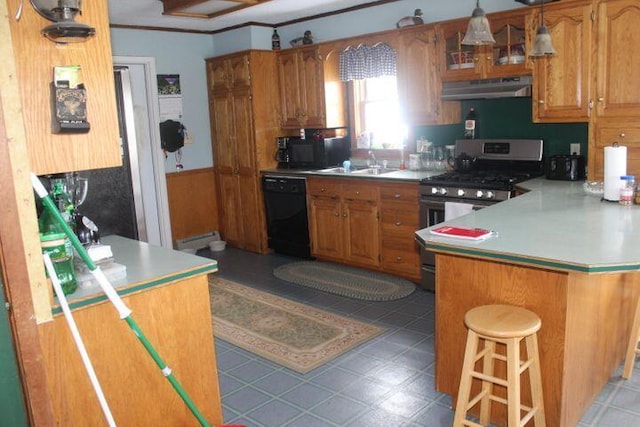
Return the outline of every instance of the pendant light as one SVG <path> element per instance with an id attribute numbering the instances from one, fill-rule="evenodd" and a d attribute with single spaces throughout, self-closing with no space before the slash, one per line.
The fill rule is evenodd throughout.
<path id="1" fill-rule="evenodd" d="M 552 44 L 551 37 L 545 24 L 544 23 L 544 6 L 545 0 L 542 0 L 541 5 L 541 22 L 536 34 L 534 41 L 533 47 L 528 56 L 535 57 L 549 56 L 556 53 L 555 49 L 554 49 Z"/>
<path id="2" fill-rule="evenodd" d="M 486 14 L 479 4 L 479 0 L 477 0 L 476 7 L 473 11 L 468 26 L 466 34 L 461 43 L 464 45 L 483 45 L 494 44 L 495 40 L 492 34 Z"/>

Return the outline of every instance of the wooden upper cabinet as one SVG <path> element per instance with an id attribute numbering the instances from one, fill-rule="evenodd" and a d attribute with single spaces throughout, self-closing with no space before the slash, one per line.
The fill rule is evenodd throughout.
<path id="1" fill-rule="evenodd" d="M 111 45 L 108 19 L 107 0 L 86 2 L 76 20 L 96 28 L 96 35 L 83 42 L 63 45 L 50 42 L 41 35 L 40 30 L 51 22 L 42 17 L 31 7 L 23 7 L 20 21 L 6 16 L 2 18 L 9 21 L 17 74 L 15 82 L 19 86 L 27 146 L 32 171 L 38 175 L 118 166 L 122 164 Z M 91 126 L 89 132 L 80 134 L 52 134 L 51 86 L 55 66 L 66 66 L 79 65 L 81 69 L 81 81 L 85 85 L 87 101 L 87 120 Z M 8 11 L 17 11 L 21 4 L 21 0 L 7 0 Z"/>
<path id="2" fill-rule="evenodd" d="M 441 102 L 441 83 L 438 65 L 438 52 L 436 31 L 433 26 L 419 26 L 414 28 L 403 29 L 400 36 L 400 48 L 397 56 L 398 60 L 398 80 L 400 103 L 402 107 L 405 122 L 410 125 L 447 124 L 460 122 L 460 102 Z"/>
<path id="3" fill-rule="evenodd" d="M 220 61 L 207 61 L 207 69 L 209 88 L 210 91 L 220 91 L 228 90 L 233 88 L 246 87 L 250 86 L 250 80 L 249 61 L 246 54 L 242 53 L 236 55 L 232 55 Z"/>
<path id="4" fill-rule="evenodd" d="M 597 13 L 597 55 L 595 103 L 597 117 L 640 117 L 640 80 L 637 75 L 640 65 L 640 55 L 636 54 L 640 43 L 640 3 L 636 0 L 610 0 L 599 3 Z"/>
<path id="5" fill-rule="evenodd" d="M 346 112 L 344 108 L 344 84 L 338 80 L 338 53 L 333 51 L 321 55 L 319 46 L 307 46 L 278 52 L 278 78 L 280 91 L 281 113 L 281 128 L 311 128 L 342 127 L 346 126 Z"/>
<path id="6" fill-rule="evenodd" d="M 532 64 L 525 54 L 529 45 L 528 29 L 531 24 L 527 8 L 488 15 L 490 24 L 496 43 L 492 45 L 480 46 L 463 45 L 462 41 L 467 29 L 469 18 L 459 19 L 437 24 L 439 35 L 443 41 L 440 53 L 440 62 L 442 81 L 453 81 L 530 75 Z"/>
<path id="7" fill-rule="evenodd" d="M 544 17 L 557 54 L 534 59 L 532 104 L 534 122 L 588 122 L 590 112 L 591 64 L 591 52 L 593 47 L 592 30 L 593 25 L 591 17 L 593 8 L 590 1 L 568 7 L 560 5 L 544 12 Z M 533 17 L 534 27 L 540 24 L 540 13 L 536 12 Z"/>

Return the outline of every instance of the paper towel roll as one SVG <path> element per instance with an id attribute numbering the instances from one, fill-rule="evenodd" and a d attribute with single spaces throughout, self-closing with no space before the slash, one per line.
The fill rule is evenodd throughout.
<path id="1" fill-rule="evenodd" d="M 619 201 L 620 198 L 621 176 L 626 175 L 627 161 L 627 147 L 623 146 L 610 146 L 604 148 L 604 199 L 611 201 Z"/>

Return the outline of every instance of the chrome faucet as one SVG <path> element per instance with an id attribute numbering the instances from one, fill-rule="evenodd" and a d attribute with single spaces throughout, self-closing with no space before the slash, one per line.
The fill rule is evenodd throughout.
<path id="1" fill-rule="evenodd" d="M 378 163 L 374 153 L 372 150 L 369 150 L 368 153 L 369 159 L 367 160 L 371 162 L 371 165 L 369 166 L 377 167 L 378 165 Z"/>

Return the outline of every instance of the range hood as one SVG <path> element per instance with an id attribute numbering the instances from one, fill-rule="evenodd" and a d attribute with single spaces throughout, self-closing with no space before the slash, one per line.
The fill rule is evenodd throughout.
<path id="1" fill-rule="evenodd" d="M 442 100 L 457 100 L 498 98 L 513 97 L 526 97 L 531 96 L 532 76 L 523 76 L 521 77 L 499 78 L 493 79 L 464 81 L 460 82 L 447 82 L 443 83 L 443 90 L 441 96 Z"/>

